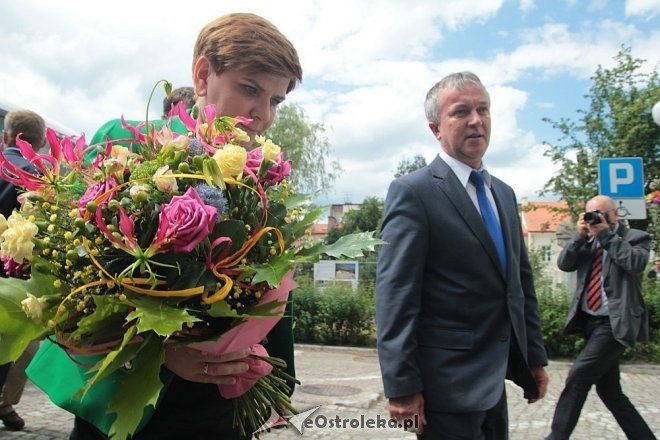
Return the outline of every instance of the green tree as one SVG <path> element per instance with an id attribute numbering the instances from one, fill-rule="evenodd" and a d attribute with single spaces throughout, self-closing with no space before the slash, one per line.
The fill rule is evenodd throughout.
<path id="1" fill-rule="evenodd" d="M 333 243 L 343 236 L 357 232 L 363 232 L 378 231 L 380 228 L 380 223 L 382 219 L 384 204 L 382 200 L 376 197 L 366 197 L 358 209 L 352 210 L 346 213 L 343 217 L 341 226 L 330 231 L 326 238 L 326 242 L 330 244 Z"/>
<path id="2" fill-rule="evenodd" d="M 540 195 L 559 194 L 568 204 L 570 212 L 575 221 L 587 200 L 598 194 L 597 164 L 599 158 L 630 157 L 641 157 L 643 161 L 646 189 L 651 181 L 660 176 L 660 127 L 653 122 L 651 115 L 652 106 L 660 100 L 660 88 L 657 67 L 649 73 L 642 72 L 645 60 L 633 58 L 630 48 L 622 47 L 615 57 L 616 65 L 610 69 L 599 66 L 592 78 L 593 84 L 585 97 L 591 101 L 588 110 L 579 110 L 580 117 L 577 122 L 563 117 L 560 121 L 544 120 L 562 133 L 556 144 L 544 143 L 548 147 L 544 154 L 560 167 L 540 191 Z M 646 229 L 646 221 L 632 225 Z"/>
<path id="3" fill-rule="evenodd" d="M 394 177 L 397 178 L 421 168 L 427 166 L 427 163 L 425 159 L 421 154 L 417 154 L 410 160 L 406 158 L 402 159 L 399 163 Z"/>
<path id="4" fill-rule="evenodd" d="M 286 158 L 292 160 L 296 171 L 291 175 L 290 182 L 295 190 L 309 194 L 322 193 L 329 189 L 341 170 L 339 163 L 330 159 L 331 146 L 325 134 L 325 128 L 323 124 L 309 122 L 302 108 L 293 104 L 287 104 L 280 107 L 276 118 L 271 128 L 267 131 L 266 136 L 270 138 L 284 149 Z"/>

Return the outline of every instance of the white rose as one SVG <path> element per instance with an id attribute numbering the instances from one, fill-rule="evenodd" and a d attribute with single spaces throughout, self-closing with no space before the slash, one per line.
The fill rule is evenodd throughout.
<path id="1" fill-rule="evenodd" d="M 36 323 L 41 324 L 43 316 L 43 311 L 46 305 L 46 301 L 42 298 L 38 298 L 28 292 L 28 297 L 21 302 L 21 307 L 26 316 L 32 320 Z"/>
<path id="2" fill-rule="evenodd" d="M 5 254 L 10 256 L 13 260 L 20 264 L 24 259 L 28 259 L 32 254 L 34 247 L 32 240 L 38 233 L 38 227 L 33 223 L 25 219 L 19 214 L 14 212 L 7 221 L 7 228 L 2 234 L 3 243 L 0 246 L 0 250 Z"/>
<path id="3" fill-rule="evenodd" d="M 173 172 L 170 170 L 168 165 L 165 165 L 157 170 L 154 174 L 153 178 L 155 182 L 157 188 L 161 191 L 167 193 L 173 193 L 178 191 L 178 187 L 177 183 L 176 178 L 172 177 L 166 177 L 173 175 Z"/>

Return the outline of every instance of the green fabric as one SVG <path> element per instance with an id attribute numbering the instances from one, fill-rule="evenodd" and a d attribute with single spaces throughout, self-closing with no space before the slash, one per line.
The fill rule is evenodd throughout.
<path id="1" fill-rule="evenodd" d="M 134 137 L 132 133 L 123 127 L 120 119 L 114 119 L 107 122 L 98 129 L 88 144 L 97 147 L 86 152 L 85 161 L 86 166 L 91 164 L 99 152 L 105 149 L 107 139 L 112 140 L 114 145 L 120 145 L 128 148 L 132 148 L 132 143 L 127 141 L 120 141 L 123 139 L 131 139 Z M 172 120 L 170 127 L 175 133 L 186 134 L 187 129 L 179 118 L 175 116 Z M 168 120 L 156 120 L 148 122 L 154 125 L 155 129 L 159 130 Z M 137 126 L 141 121 L 131 121 L 125 121 L 128 125 Z M 146 133 L 146 125 L 141 128 L 142 133 Z"/>
<path id="2" fill-rule="evenodd" d="M 83 398 L 73 397 L 85 384 L 88 377 L 88 366 L 93 364 L 100 360 L 101 356 L 73 356 L 80 364 L 73 361 L 65 351 L 46 338 L 26 370 L 26 374 L 35 385 L 48 395 L 54 404 L 78 416 L 91 423 L 107 435 L 117 415 L 107 413 L 107 406 L 118 388 L 119 380 L 127 374 L 125 370 L 121 369 L 94 385 Z M 143 428 L 154 412 L 154 407 L 145 408 L 145 414 L 139 426 L 138 431 Z M 161 379 L 165 384 L 169 385 L 173 374 L 161 374 Z"/>
<path id="3" fill-rule="evenodd" d="M 54 404 L 88 421 L 107 434 L 116 415 L 106 413 L 108 405 L 116 390 L 118 381 L 126 373 L 119 370 L 93 386 L 83 399 L 77 399 L 72 396 L 85 385 L 86 368 L 72 361 L 66 353 L 56 345 L 46 339 L 26 371 L 30 380 L 50 397 Z M 270 356 L 282 359 L 287 363 L 286 372 L 295 378 L 292 307 L 293 294 L 292 292 L 284 316 L 267 336 L 265 346 Z M 123 128 L 119 118 L 108 122 L 101 127 L 92 138 L 90 145 L 99 144 L 99 148 L 104 148 L 104 143 L 108 137 L 112 139 L 126 139 L 132 137 L 131 133 Z M 165 384 L 159 398 L 160 402 L 172 379 L 173 373 L 163 367 L 160 380 Z M 178 118 L 174 118 L 171 127 L 173 131 L 183 134 L 188 131 Z M 145 425 L 153 414 L 154 409 L 150 407 L 146 410 L 138 431 Z M 93 357 L 80 357 L 82 364 L 94 364 L 98 359 Z M 92 150 L 84 160 L 89 164 L 94 160 L 98 150 Z M 166 122 L 163 120 L 152 121 L 159 128 Z M 116 141 L 116 143 L 131 148 L 130 143 Z M 125 121 L 136 127 L 139 121 Z M 292 393 L 294 384 L 290 383 Z"/>

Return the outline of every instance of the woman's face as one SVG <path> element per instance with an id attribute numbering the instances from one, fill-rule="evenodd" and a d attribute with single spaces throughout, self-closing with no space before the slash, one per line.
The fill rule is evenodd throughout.
<path id="1" fill-rule="evenodd" d="M 218 116 L 243 116 L 253 120 L 248 126 L 239 125 L 250 137 L 250 146 L 254 140 L 255 136 L 263 134 L 273 123 L 278 105 L 284 101 L 289 84 L 290 78 L 263 72 L 257 73 L 241 68 L 227 70 L 219 74 L 215 72 L 206 59 L 202 56 L 195 65 L 194 73 L 195 91 L 198 97 L 198 105 L 202 108 L 207 105 L 214 104 Z"/>

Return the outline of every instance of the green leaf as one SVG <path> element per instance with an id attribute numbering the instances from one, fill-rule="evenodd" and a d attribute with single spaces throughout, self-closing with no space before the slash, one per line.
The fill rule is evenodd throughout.
<path id="1" fill-rule="evenodd" d="M 100 360 L 96 364 L 90 368 L 89 372 L 94 373 L 92 377 L 88 379 L 84 387 L 77 392 L 75 396 L 84 396 L 95 383 L 107 377 L 118 369 L 123 367 L 127 362 L 131 361 L 139 350 L 143 343 L 136 343 L 128 344 L 132 341 L 136 334 L 135 326 L 131 326 L 124 336 L 121 345 L 115 350 L 108 353 Z"/>
<path id="2" fill-rule="evenodd" d="M 223 318 L 221 317 L 231 318 L 267 317 L 275 316 L 277 315 L 272 311 L 279 306 L 286 303 L 281 301 L 273 301 L 257 306 L 251 308 L 249 312 L 240 313 L 230 308 L 228 304 L 224 301 L 220 301 L 213 303 L 208 312 L 209 315 L 216 318 Z"/>
<path id="3" fill-rule="evenodd" d="M 293 236 L 297 238 L 303 235 L 316 220 L 325 212 L 325 208 L 320 207 L 312 210 L 306 213 L 304 217 L 300 221 L 296 222 L 293 228 Z"/>
<path id="4" fill-rule="evenodd" d="M 137 329 L 139 333 L 143 333 L 151 330 L 160 336 L 167 337 L 180 330 L 189 324 L 200 321 L 199 319 L 189 314 L 187 309 L 175 307 L 169 305 L 161 299 L 146 297 L 148 296 L 142 296 L 131 301 L 136 309 L 127 316 L 128 322 L 138 318 Z"/>
<path id="5" fill-rule="evenodd" d="M 162 342 L 158 338 L 150 337 L 146 342 L 134 360 L 135 365 L 140 367 L 135 369 L 121 379 L 121 386 L 108 405 L 108 412 L 118 414 L 110 429 L 109 436 L 113 438 L 122 439 L 127 438 L 134 433 L 143 417 L 145 409 L 156 404 L 158 397 L 163 385 L 160 379 L 160 370 L 165 358 Z"/>
<path id="6" fill-rule="evenodd" d="M 278 287 L 282 279 L 293 267 L 293 257 L 292 252 L 290 249 L 281 254 L 271 258 L 267 264 L 254 267 L 255 275 L 252 281 L 252 284 L 256 284 L 266 281 L 270 287 Z"/>
<path id="7" fill-rule="evenodd" d="M 41 324 L 36 323 L 23 312 L 20 302 L 27 298 L 27 293 L 30 285 L 29 281 L 12 278 L 0 278 L 0 365 L 17 359 L 32 340 L 43 338 L 48 331 L 45 321 Z"/>
<path id="8" fill-rule="evenodd" d="M 121 328 L 125 320 L 126 315 L 128 311 L 128 307 L 124 304 L 114 295 L 92 295 L 95 305 L 95 311 L 90 315 L 81 318 L 78 322 L 78 328 L 70 335 L 74 340 L 85 338 L 88 343 L 104 342 L 111 338 L 115 338 L 119 336 L 116 331 Z M 86 336 L 92 336 L 93 340 L 87 339 Z"/>
<path id="9" fill-rule="evenodd" d="M 288 211 L 295 208 L 309 206 L 311 202 L 311 199 L 309 195 L 300 193 L 293 193 L 286 198 L 284 202 Z M 327 210 L 327 208 L 322 208 L 323 211 Z"/>
<path id="10" fill-rule="evenodd" d="M 237 251 L 244 244 L 247 239 L 247 234 L 244 222 L 239 220 L 232 220 L 230 219 L 216 224 L 212 233 L 212 237 L 229 237 L 232 241 L 231 249 L 227 255 Z M 219 249 L 225 249 L 225 245 L 221 245 Z M 217 256 L 215 251 L 214 253 L 214 258 Z"/>
<path id="11" fill-rule="evenodd" d="M 361 232 L 343 236 L 334 243 L 323 248 L 321 251 L 331 257 L 338 258 L 343 256 L 349 258 L 355 258 L 363 256 L 363 251 L 374 252 L 376 245 L 386 244 L 386 242 L 373 236 L 375 232 Z"/>

